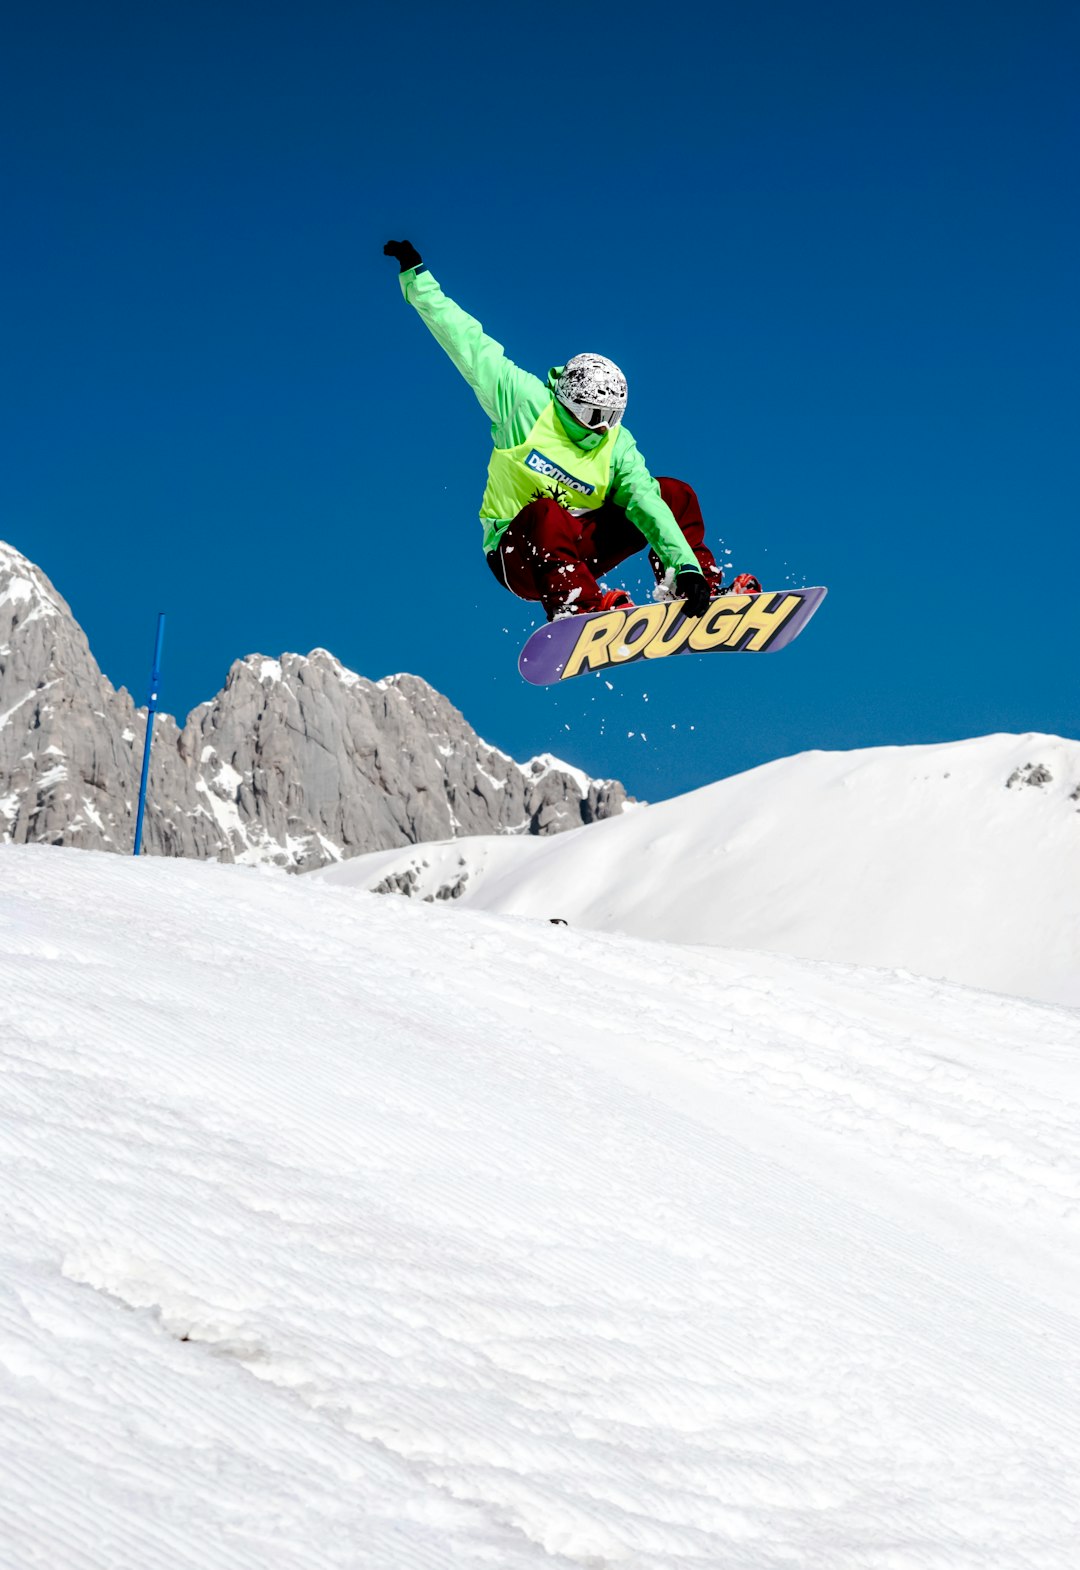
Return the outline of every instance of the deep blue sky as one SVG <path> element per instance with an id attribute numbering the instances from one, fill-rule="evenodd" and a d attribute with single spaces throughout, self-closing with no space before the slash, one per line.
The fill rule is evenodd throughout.
<path id="1" fill-rule="evenodd" d="M 325 646 L 367 677 L 411 669 L 443 689 L 487 739 L 522 758 L 548 748 L 653 800 L 795 750 L 954 738 L 1003 729 L 1078 733 L 1075 595 L 1080 587 L 1078 96 L 1080 13 L 1074 4 L 833 3 L 547 7 L 248 3 L 105 4 L 26 6 L 6 19 L 0 63 L 3 333 L 0 535 L 40 563 L 72 605 L 107 676 L 144 698 L 157 609 L 168 612 L 162 705 L 181 716 L 220 687 L 235 657 Z M 800 642 L 776 657 L 680 659 L 542 692 L 519 682 L 515 654 L 536 612 L 499 589 L 482 561 L 477 514 L 488 450 L 487 425 L 471 394 L 400 296 L 385 238 L 412 237 L 443 285 L 536 372 L 583 349 L 610 354 L 630 377 L 628 423 L 652 468 L 696 484 L 713 538 L 770 586 L 825 582 L 831 596 Z"/>

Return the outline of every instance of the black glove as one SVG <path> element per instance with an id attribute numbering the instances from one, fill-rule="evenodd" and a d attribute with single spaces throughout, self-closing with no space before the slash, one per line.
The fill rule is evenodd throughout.
<path id="1" fill-rule="evenodd" d="M 710 605 L 710 586 L 703 573 L 695 569 L 684 569 L 677 574 L 674 583 L 674 596 L 686 600 L 685 614 L 689 617 L 696 618 L 702 616 Z"/>
<path id="2" fill-rule="evenodd" d="M 384 254 L 393 257 L 399 261 L 401 273 L 413 269 L 421 265 L 422 260 L 420 255 L 410 241 L 405 240 L 387 242 L 384 246 Z"/>

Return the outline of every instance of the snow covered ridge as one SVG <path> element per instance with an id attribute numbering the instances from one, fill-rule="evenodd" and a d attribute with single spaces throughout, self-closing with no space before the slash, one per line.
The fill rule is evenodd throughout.
<path id="1" fill-rule="evenodd" d="M 39 569 L 18 551 L 0 540 L 0 613 L 7 607 L 20 607 L 18 618 L 23 625 L 41 618 L 69 614 L 68 608 Z"/>
<path id="2" fill-rule="evenodd" d="M 89 1570 L 933 1570 L 1075 1570 L 1080 1458 L 1080 1094 L 1077 1013 L 899 976 L 748 953 L 662 945 L 203 864 L 0 847 L 0 1055 L 4 1197 L 0 1219 L 0 1558 L 5 1566 Z"/>
<path id="3" fill-rule="evenodd" d="M 992 736 L 944 744 L 805 754 L 766 765 L 670 801 L 647 806 L 561 842 L 509 842 L 482 837 L 460 845 L 434 844 L 365 856 L 320 875 L 347 886 L 457 902 L 477 910 L 569 919 L 575 926 L 675 941 L 771 950 L 816 959 L 888 967 L 1050 1001 L 1080 1004 L 1080 741 L 1032 734 Z"/>
<path id="4" fill-rule="evenodd" d="M 374 683 L 346 669 L 328 650 L 308 654 L 252 655 L 233 664 L 223 691 L 189 715 L 183 729 L 167 714 L 156 722 L 144 843 L 149 852 L 304 869 L 339 861 L 356 853 L 428 839 L 482 833 L 548 835 L 617 814 L 627 798 L 618 782 L 595 781 L 552 760 L 520 766 L 480 739 L 457 709 L 419 677 L 402 675 Z M 9 547 L 0 544 L 0 843 L 42 842 L 130 852 L 146 719 L 125 690 L 115 691 L 101 673 L 71 612 L 39 569 Z"/>

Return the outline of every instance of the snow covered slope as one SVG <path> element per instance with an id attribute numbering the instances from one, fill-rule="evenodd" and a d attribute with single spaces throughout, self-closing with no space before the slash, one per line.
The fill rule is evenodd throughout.
<path id="1" fill-rule="evenodd" d="M 378 853 L 319 874 L 341 884 L 447 898 L 490 911 L 568 918 L 576 925 L 682 942 L 769 949 L 799 956 L 892 967 L 1049 1001 L 1080 1003 L 1080 742 L 1042 735 L 997 735 L 953 743 L 795 756 L 549 842 L 470 840 Z"/>
<path id="2" fill-rule="evenodd" d="M 6 1570 L 449 1570 L 1073 1570 L 1080 1508 L 1080 1248 L 1080 1014 L 882 972 L 660 944 L 365 894 L 271 872 L 33 847 L 0 848 L 0 1150 L 0 1562 Z"/>

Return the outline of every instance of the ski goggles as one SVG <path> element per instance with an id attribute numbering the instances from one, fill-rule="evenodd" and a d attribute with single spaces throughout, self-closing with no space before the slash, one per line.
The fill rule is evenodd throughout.
<path id="1" fill-rule="evenodd" d="M 606 433 L 621 422 L 623 411 L 621 407 L 603 407 L 563 397 L 560 401 L 578 422 L 588 430 L 600 433 Z"/>

